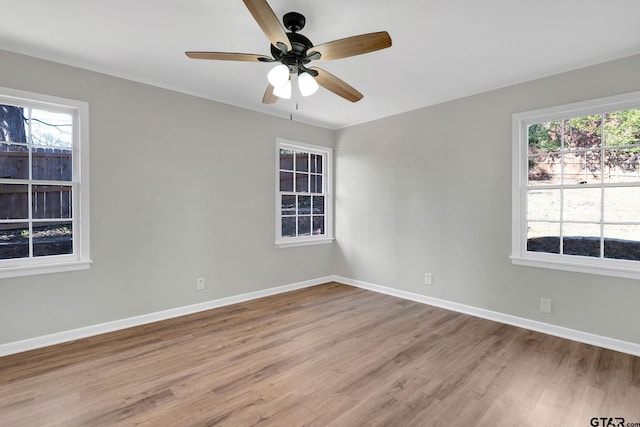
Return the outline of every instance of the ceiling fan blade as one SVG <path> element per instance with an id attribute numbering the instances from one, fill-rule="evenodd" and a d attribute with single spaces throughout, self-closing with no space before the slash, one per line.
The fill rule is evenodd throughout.
<path id="1" fill-rule="evenodd" d="M 278 98 L 273 92 L 274 88 L 270 83 L 265 91 L 262 101 L 262 103 L 267 104 L 271 104 L 275 103 L 278 99 Z"/>
<path id="2" fill-rule="evenodd" d="M 285 31 L 278 19 L 266 0 L 243 0 L 248 9 L 273 46 L 278 47 L 278 43 L 281 43 L 285 45 L 288 51 L 292 49 L 292 47 Z"/>
<path id="3" fill-rule="evenodd" d="M 186 56 L 193 59 L 221 60 L 234 61 L 241 61 L 256 62 L 260 60 L 260 58 L 269 58 L 264 55 L 249 54 L 241 53 L 212 52 L 193 51 L 185 52 Z"/>
<path id="4" fill-rule="evenodd" d="M 337 40 L 315 46 L 309 49 L 309 53 L 318 52 L 322 55 L 318 61 L 326 61 L 348 57 L 362 54 L 390 47 L 392 43 L 390 36 L 385 30 L 381 32 L 369 33 Z"/>
<path id="5" fill-rule="evenodd" d="M 309 69 L 317 71 L 318 74 L 315 79 L 319 85 L 332 92 L 335 94 L 355 103 L 363 98 L 363 94 L 342 80 L 326 71 L 316 67 L 312 67 Z"/>

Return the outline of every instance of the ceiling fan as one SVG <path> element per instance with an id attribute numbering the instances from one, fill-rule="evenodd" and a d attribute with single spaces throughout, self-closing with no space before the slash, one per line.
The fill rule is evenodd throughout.
<path id="1" fill-rule="evenodd" d="M 275 103 L 279 97 L 289 99 L 291 95 L 291 78 L 297 79 L 299 90 L 304 97 L 315 92 L 320 86 L 349 101 L 356 102 L 364 97 L 361 93 L 339 78 L 320 68 L 306 66 L 312 61 L 328 61 L 363 54 L 390 47 L 392 43 L 389 34 L 385 31 L 359 35 L 333 41 L 314 46 L 308 38 L 298 32 L 304 28 L 306 20 L 302 13 L 290 12 L 284 15 L 283 20 L 284 26 L 289 32 L 284 29 L 266 0 L 243 0 L 247 8 L 271 43 L 270 49 L 272 57 L 256 54 L 217 52 L 190 51 L 184 52 L 189 58 L 200 59 L 257 62 L 279 62 L 268 74 L 269 83 L 261 101 L 266 104 Z"/>

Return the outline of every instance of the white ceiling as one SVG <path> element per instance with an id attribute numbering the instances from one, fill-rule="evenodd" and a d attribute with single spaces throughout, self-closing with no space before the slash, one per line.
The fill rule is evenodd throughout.
<path id="1" fill-rule="evenodd" d="M 306 16 L 307 24 L 301 33 L 317 44 L 358 34 L 384 30 L 390 33 L 393 43 L 391 48 L 359 56 L 316 64 L 350 84 L 364 94 L 364 99 L 354 104 L 322 89 L 311 97 L 298 99 L 298 111 L 293 109 L 294 102 L 282 100 L 273 105 L 262 105 L 261 100 L 267 84 L 266 74 L 273 65 L 262 63 L 192 60 L 183 55 L 185 50 L 201 50 L 269 54 L 269 43 L 241 0 L 2 0 L 0 34 L 0 48 L 56 61 L 180 91 L 261 112 L 300 121 L 334 129 L 365 122 L 476 93 L 625 56 L 640 53 L 640 0 L 398 0 L 270 0 L 269 4 L 280 19 L 285 12 L 296 11 Z"/>

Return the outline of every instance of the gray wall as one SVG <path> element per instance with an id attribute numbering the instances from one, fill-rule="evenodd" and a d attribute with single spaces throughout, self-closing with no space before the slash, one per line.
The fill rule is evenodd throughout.
<path id="1" fill-rule="evenodd" d="M 91 243 L 92 267 L 86 271 L 0 280 L 0 344 L 196 303 L 331 275 L 332 245 L 274 250 L 275 195 L 274 190 L 275 138 L 279 137 L 331 147 L 335 138 L 333 132 L 97 73 L 0 51 L 0 86 L 86 101 L 90 103 Z M 206 290 L 195 291 L 196 277 L 206 277 Z"/>
<path id="2" fill-rule="evenodd" d="M 0 280 L 0 344 L 321 277 L 333 274 L 611 337 L 640 343 L 640 284 L 636 281 L 514 266 L 509 262 L 511 223 L 511 113 L 639 90 L 640 55 L 630 58 L 482 94 L 334 132 L 84 70 L 0 51 L 0 85 L 90 102 L 91 160 L 91 250 L 94 263 L 88 271 Z M 276 137 L 327 146 L 336 145 L 336 244 L 274 250 L 274 146 Z M 540 296 L 554 300 L 554 313 L 548 316 L 538 312 Z M 195 277 L 206 276 L 207 290 L 195 291 Z M 424 272 L 433 272 L 434 286 L 423 285 Z M 173 194 L 170 205 L 157 189 Z"/>
<path id="3" fill-rule="evenodd" d="M 336 159 L 336 247 L 333 272 L 342 276 L 614 338 L 640 343 L 640 285 L 638 281 L 515 266 L 509 260 L 511 240 L 511 171 L 512 147 L 511 122 L 513 113 L 640 90 L 640 55 L 621 60 L 485 93 L 338 131 Z M 554 311 L 551 315 L 539 313 L 540 297 L 553 299 Z M 424 272 L 433 273 L 433 286 L 424 285 Z"/>

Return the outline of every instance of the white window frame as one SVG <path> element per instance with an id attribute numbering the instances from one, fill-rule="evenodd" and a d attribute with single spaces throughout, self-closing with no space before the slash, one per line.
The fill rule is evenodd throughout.
<path id="1" fill-rule="evenodd" d="M 528 126 L 533 124 L 542 123 L 574 117 L 578 117 L 636 108 L 640 108 L 640 91 L 625 94 L 514 114 L 512 118 L 513 152 L 512 165 L 512 253 L 510 257 L 513 264 L 518 265 L 627 278 L 640 279 L 640 261 L 621 260 L 527 251 L 527 204 L 528 154 Z"/>
<path id="2" fill-rule="evenodd" d="M 73 253 L 71 254 L 0 260 L 0 279 L 6 278 L 64 272 L 88 269 L 91 262 L 90 254 L 89 193 L 89 106 L 86 102 L 51 96 L 14 89 L 0 87 L 0 104 L 21 106 L 71 114 L 73 119 L 73 133 L 72 178 L 71 182 L 65 181 L 72 189 L 72 237 Z M 3 183 L 14 183 L 21 184 L 34 182 L 30 177 L 26 180 L 4 180 Z"/>
<path id="3" fill-rule="evenodd" d="M 333 149 L 326 147 L 292 141 L 277 137 L 275 147 L 275 205 L 276 209 L 275 222 L 275 247 L 279 248 L 332 243 L 333 241 Z M 324 195 L 325 204 L 324 208 L 325 226 L 325 235 L 300 236 L 296 237 L 282 237 L 281 233 L 282 211 L 280 185 L 280 148 L 285 149 L 301 151 L 325 156 L 325 160 L 323 166 L 323 193 L 317 195 Z M 311 195 L 318 193 L 307 193 Z"/>

